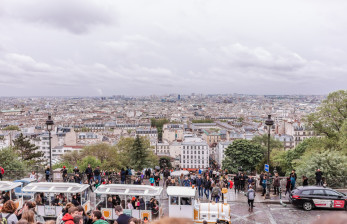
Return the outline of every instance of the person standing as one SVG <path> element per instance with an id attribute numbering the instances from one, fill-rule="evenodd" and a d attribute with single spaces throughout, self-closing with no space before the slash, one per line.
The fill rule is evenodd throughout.
<path id="1" fill-rule="evenodd" d="M 3 167 L 0 166 L 0 176 L 1 182 L 3 177 L 5 171 L 4 171 Z"/>
<path id="2" fill-rule="evenodd" d="M 124 170 L 124 168 L 122 168 L 120 173 L 121 179 L 121 184 L 125 184 L 126 176 L 127 171 Z"/>
<path id="3" fill-rule="evenodd" d="M 189 180 L 187 176 L 186 176 L 184 181 L 183 182 L 183 186 L 186 187 L 190 187 L 191 185 L 191 183 L 190 178 Z"/>
<path id="4" fill-rule="evenodd" d="M 319 169 L 318 168 L 315 174 L 316 178 L 315 176 L 316 180 L 316 185 L 321 186 L 322 184 L 322 180 L 323 172 Z"/>
<path id="5" fill-rule="evenodd" d="M 308 178 L 306 176 L 302 176 L 303 184 L 303 186 L 308 186 Z"/>
<path id="6" fill-rule="evenodd" d="M 216 186 L 215 182 L 214 184 L 213 182 L 212 187 L 211 200 L 216 201 L 214 202 L 218 203 L 221 193 L 221 190 L 219 186 Z"/>
<path id="7" fill-rule="evenodd" d="M 203 196 L 203 181 L 200 174 L 199 174 L 197 179 L 196 180 L 196 187 L 198 188 L 198 192 L 199 198 L 202 198 Z"/>
<path id="8" fill-rule="evenodd" d="M 245 183 L 245 177 L 243 173 L 241 173 L 239 177 L 240 190 L 243 192 L 244 191 Z"/>
<path id="9" fill-rule="evenodd" d="M 170 170 L 169 172 L 168 168 L 167 166 L 163 172 L 164 181 L 163 182 L 163 187 L 164 187 L 167 180 L 170 175 Z"/>
<path id="10" fill-rule="evenodd" d="M 63 178 L 63 182 L 67 182 L 68 180 L 68 169 L 67 171 L 66 166 L 63 166 L 63 169 L 61 170 Z"/>
<path id="11" fill-rule="evenodd" d="M 88 183 L 90 183 L 92 179 L 93 175 L 93 172 L 90 164 L 88 164 L 87 169 L 86 167 L 85 174 L 86 174 L 88 179 Z"/>
<path id="12" fill-rule="evenodd" d="M 249 210 L 251 212 L 253 212 L 254 202 L 255 196 L 256 194 L 254 190 L 253 191 L 253 187 L 254 186 L 250 185 L 246 195 L 248 200 Z"/>
<path id="13" fill-rule="evenodd" d="M 100 168 L 98 165 L 95 170 L 94 168 L 93 174 L 94 172 L 94 181 L 98 180 L 99 183 L 101 183 L 101 175 Z"/>
<path id="14" fill-rule="evenodd" d="M 292 173 L 295 179 L 296 182 L 297 178 L 297 174 L 294 172 L 297 172 L 293 169 L 291 173 L 291 175 Z"/>
<path id="15" fill-rule="evenodd" d="M 295 187 L 296 180 L 294 174 L 291 174 L 290 180 L 291 186 L 290 190 L 291 188 L 291 192 Z"/>
<path id="16" fill-rule="evenodd" d="M 210 176 L 207 176 L 204 182 L 204 192 L 207 199 L 209 199 L 209 193 L 211 186 L 211 181 L 209 177 Z"/>
<path id="17" fill-rule="evenodd" d="M 154 186 L 154 181 L 155 183 L 154 177 L 152 174 L 149 179 L 150 185 L 153 186 Z"/>
<path id="18" fill-rule="evenodd" d="M 239 192 L 239 177 L 237 173 L 234 177 L 234 188 L 236 194 L 236 191 Z"/>
<path id="19" fill-rule="evenodd" d="M 279 195 L 280 180 L 278 174 L 279 173 L 275 173 L 274 184 L 273 182 L 274 191 L 274 195 L 277 195 L 275 194 Z"/>
<path id="20" fill-rule="evenodd" d="M 118 206 L 115 206 L 115 212 L 118 217 L 116 220 L 118 224 L 128 224 L 129 221 L 131 217 L 123 213 L 123 209 L 120 205 L 116 205 Z"/>
<path id="21" fill-rule="evenodd" d="M 262 180 L 262 188 L 263 186 L 262 196 L 264 196 L 266 192 L 266 186 L 267 178 L 267 174 L 265 174 L 263 179 Z"/>
<path id="22" fill-rule="evenodd" d="M 287 191 L 289 195 L 290 193 L 291 185 L 291 181 L 289 177 L 287 177 L 286 188 L 285 196 L 287 193 Z"/>
<path id="23" fill-rule="evenodd" d="M 92 212 L 91 219 L 93 224 L 108 224 L 108 222 L 102 219 L 102 213 L 100 211 L 96 210 Z M 79 223 L 74 223 L 77 224 Z"/>
<path id="24" fill-rule="evenodd" d="M 159 186 L 160 181 L 160 177 L 159 172 L 156 172 L 155 176 L 154 177 L 155 182 L 155 186 Z"/>

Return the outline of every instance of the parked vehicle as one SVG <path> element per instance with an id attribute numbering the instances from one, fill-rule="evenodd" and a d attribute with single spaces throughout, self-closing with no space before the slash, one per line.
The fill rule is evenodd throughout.
<path id="1" fill-rule="evenodd" d="M 346 203 L 347 197 L 345 194 L 332 189 L 319 186 L 306 186 L 302 187 L 299 187 L 291 192 L 289 196 L 291 203 L 296 206 L 301 207 L 305 210 L 309 211 L 315 208 L 320 208 L 343 209 L 347 209 Z"/>

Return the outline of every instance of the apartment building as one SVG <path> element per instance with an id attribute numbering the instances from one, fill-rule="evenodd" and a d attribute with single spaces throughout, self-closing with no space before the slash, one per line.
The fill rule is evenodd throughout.
<path id="1" fill-rule="evenodd" d="M 207 143 L 200 138 L 196 138 L 192 137 L 194 138 L 186 138 L 184 142 L 182 142 L 181 159 L 181 168 L 186 169 L 204 169 L 209 167 L 209 147 Z"/>

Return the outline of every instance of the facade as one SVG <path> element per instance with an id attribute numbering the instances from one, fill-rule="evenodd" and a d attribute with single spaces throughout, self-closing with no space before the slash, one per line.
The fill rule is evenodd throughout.
<path id="1" fill-rule="evenodd" d="M 209 167 L 209 148 L 208 144 L 204 141 L 198 138 L 194 138 L 187 140 L 187 139 L 182 143 L 181 158 L 181 168 L 186 169 L 205 169 Z"/>
<path id="2" fill-rule="evenodd" d="M 225 150 L 231 143 L 232 145 L 232 141 L 228 141 L 230 142 L 220 142 L 217 147 L 216 152 L 218 164 L 219 164 L 221 168 L 222 167 L 222 163 L 225 157 Z"/>
<path id="3" fill-rule="evenodd" d="M 163 141 L 166 141 L 170 143 L 174 141 L 182 141 L 183 139 L 184 128 L 183 124 L 165 124 L 163 127 L 163 138 L 162 136 Z"/>

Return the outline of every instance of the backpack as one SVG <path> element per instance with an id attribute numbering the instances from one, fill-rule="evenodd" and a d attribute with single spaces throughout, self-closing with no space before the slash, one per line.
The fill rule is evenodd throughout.
<path id="1" fill-rule="evenodd" d="M 214 196 L 214 197 L 219 195 L 219 188 L 218 187 L 214 187 L 212 190 L 212 196 Z"/>
<path id="2" fill-rule="evenodd" d="M 50 175 L 50 171 L 48 170 L 46 170 L 45 173 L 46 175 Z"/>
<path id="3" fill-rule="evenodd" d="M 5 217 L 2 216 L 2 213 L 0 213 L 0 224 L 8 224 L 7 218 L 8 219 L 12 214 L 11 213 L 9 214 Z M 10 224 L 14 224 L 13 220 Z"/>
<path id="4" fill-rule="evenodd" d="M 255 196 L 255 192 L 252 190 L 253 191 L 249 191 L 248 194 L 248 199 L 250 200 L 254 200 Z"/>

